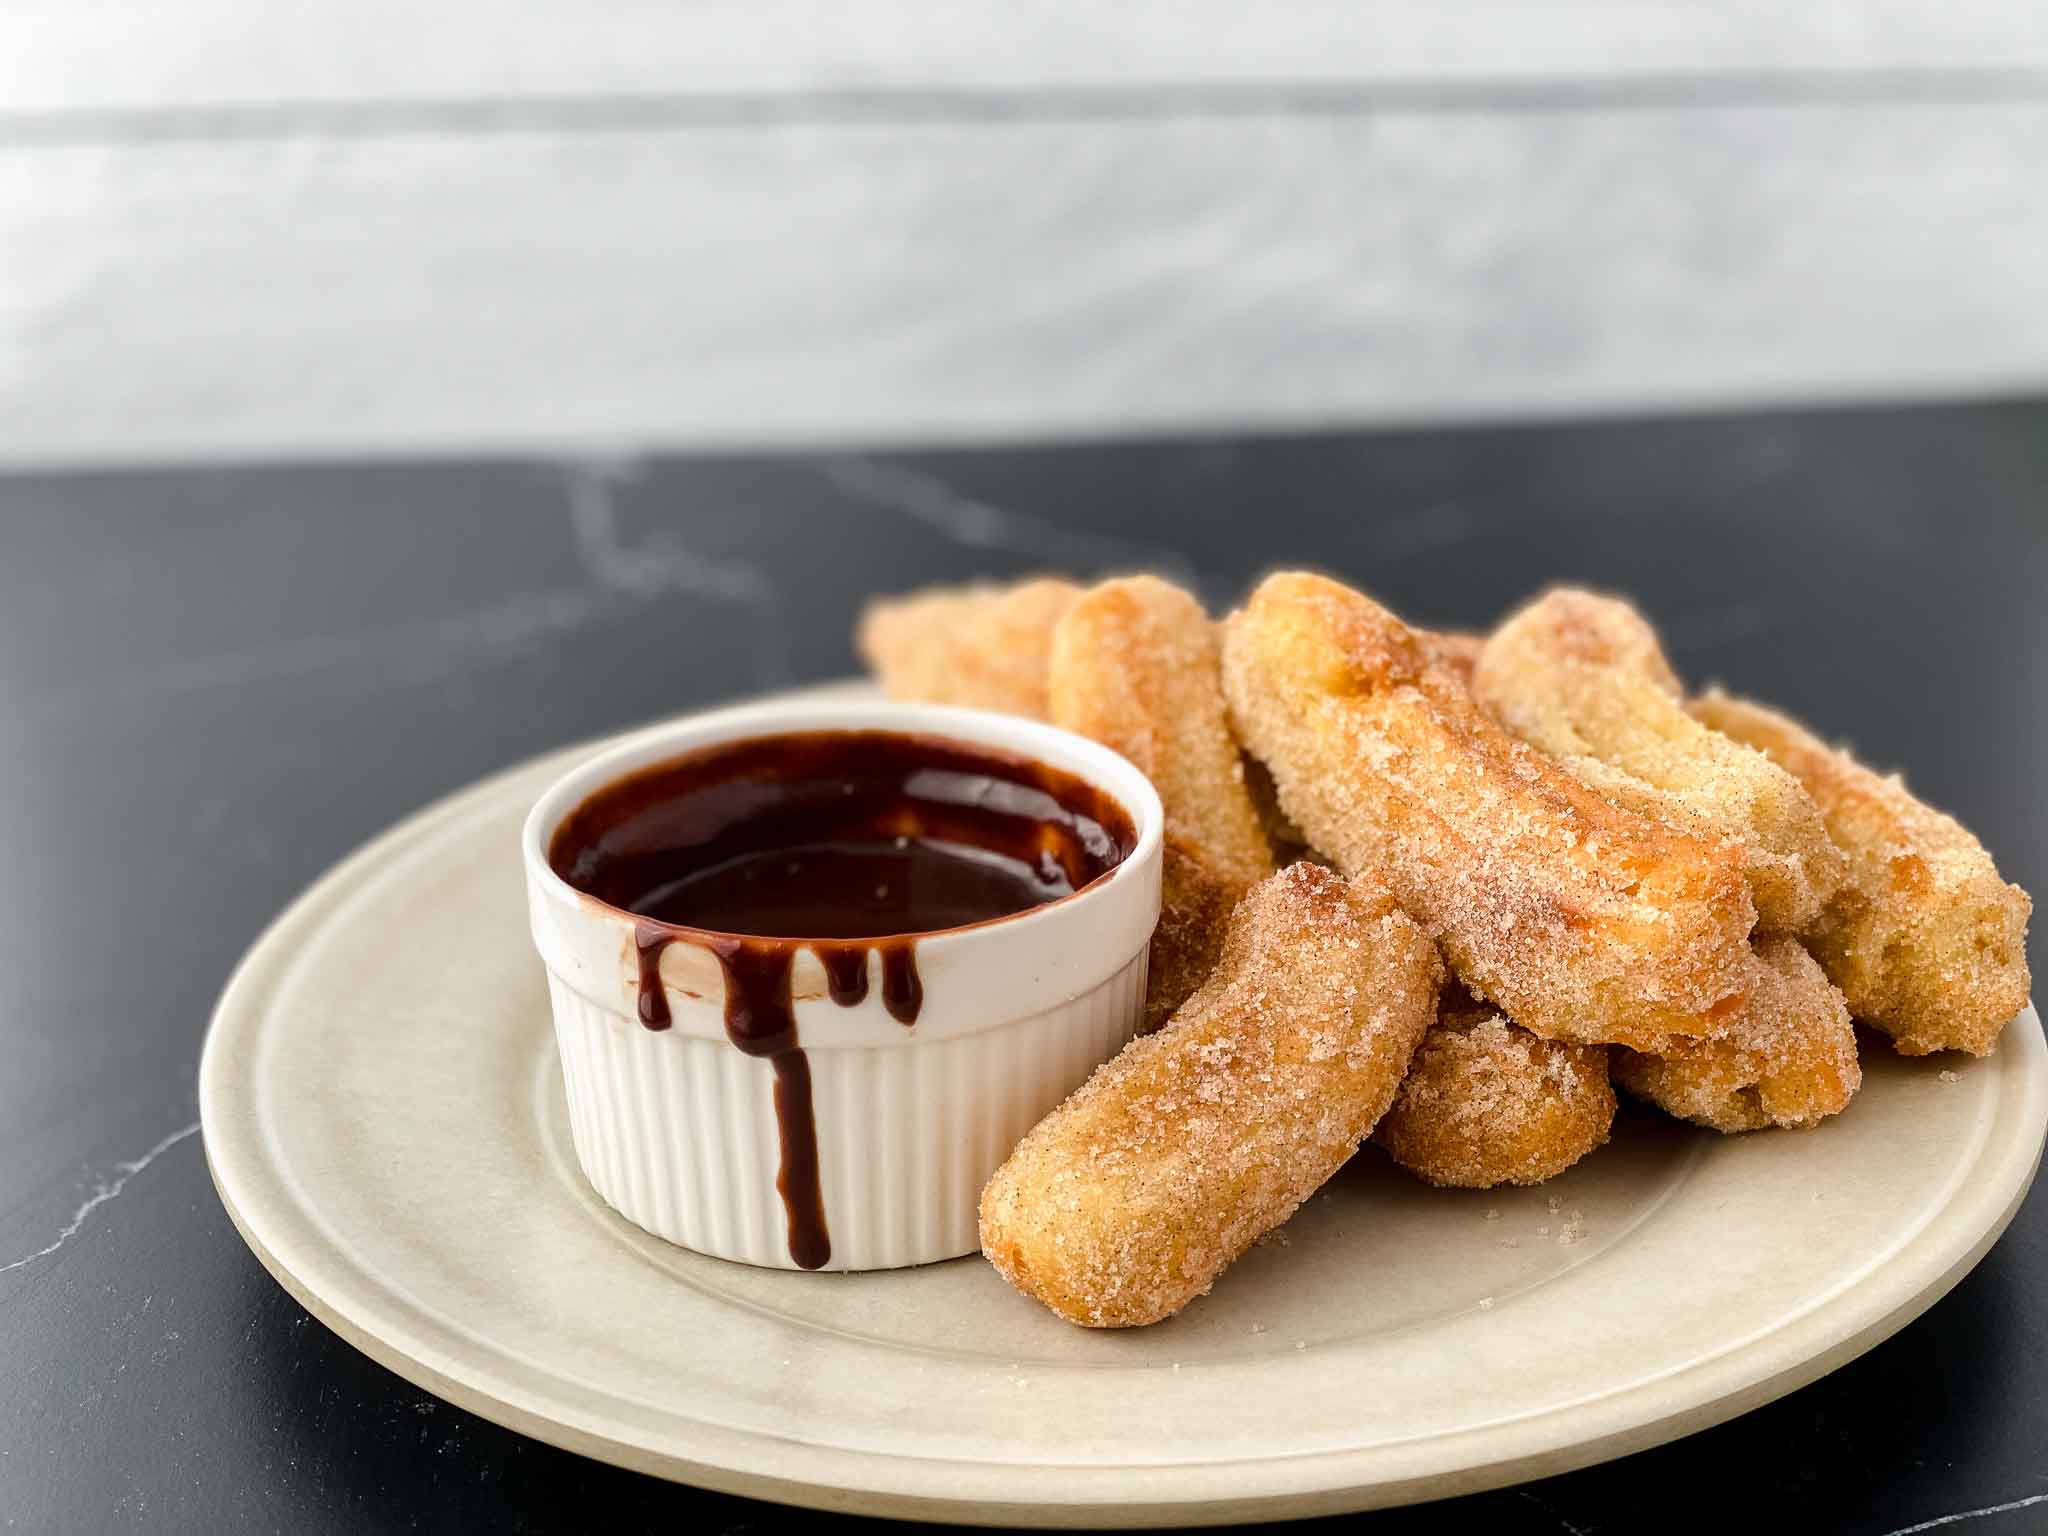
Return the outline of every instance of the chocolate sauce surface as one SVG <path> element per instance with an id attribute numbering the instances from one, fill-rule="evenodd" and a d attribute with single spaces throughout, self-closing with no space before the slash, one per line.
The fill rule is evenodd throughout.
<path id="1" fill-rule="evenodd" d="M 778 1179 L 792 1261 L 811 1269 L 830 1261 L 809 1076 L 792 1005 L 791 972 L 796 949 L 814 950 L 835 1004 L 856 1007 L 869 994 L 874 955 L 885 1009 L 908 1027 L 923 1003 L 915 946 L 919 936 L 1011 916 L 1072 894 L 1112 871 L 1136 847 L 1135 825 L 1121 803 L 1083 779 L 1042 763 L 937 737 L 881 731 L 829 731 L 767 736 L 715 747 L 645 767 L 594 792 L 565 818 L 550 842 L 549 863 L 568 885 L 635 918 L 639 1021 L 653 1031 L 672 1024 L 658 965 L 668 944 L 689 942 L 715 955 L 723 971 L 725 1033 L 736 1048 L 771 1062 L 781 1151 Z"/>
<path id="2" fill-rule="evenodd" d="M 886 937 L 947 929 L 1006 916 L 1070 894 L 1112 870 L 1133 849 L 1136 833 L 1126 810 L 1100 788 L 1046 764 L 934 737 L 878 731 L 800 732 L 722 745 L 645 768 L 602 788 L 571 812 L 551 839 L 550 863 L 573 888 L 642 918 L 712 932 L 802 939 Z"/>

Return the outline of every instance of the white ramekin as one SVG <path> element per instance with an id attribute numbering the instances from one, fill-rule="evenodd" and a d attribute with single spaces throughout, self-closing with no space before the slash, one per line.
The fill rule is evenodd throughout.
<path id="1" fill-rule="evenodd" d="M 909 1029 L 885 1011 L 875 955 L 865 1002 L 841 1008 L 826 995 L 824 972 L 809 949 L 797 952 L 792 979 L 795 1018 L 809 1064 L 831 1270 L 879 1270 L 976 1252 L 979 1192 L 1024 1132 L 1132 1037 L 1141 1017 L 1148 941 L 1159 911 L 1162 810 L 1150 782 L 1124 758 L 1084 737 L 1022 719 L 972 710 L 875 702 L 786 702 L 700 714 L 636 736 L 575 769 L 540 796 L 522 836 L 533 938 L 546 967 L 576 1156 L 593 1187 L 622 1215 L 653 1234 L 703 1253 L 762 1266 L 794 1268 L 777 1183 L 780 1142 L 770 1061 L 741 1053 L 724 1034 L 722 970 L 713 955 L 686 941 L 667 945 L 659 964 L 673 1025 L 657 1032 L 640 1025 L 635 918 L 570 887 L 549 867 L 548 843 L 566 815 L 596 790 L 634 770 L 722 742 L 809 730 L 878 730 L 930 734 L 1040 760 L 1104 789 L 1130 813 L 1137 845 L 1117 868 L 1069 897 L 995 922 L 922 936 L 915 945 L 924 1003 Z"/>

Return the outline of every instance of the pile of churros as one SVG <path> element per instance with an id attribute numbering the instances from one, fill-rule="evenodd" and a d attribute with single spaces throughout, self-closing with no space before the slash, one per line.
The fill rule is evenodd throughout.
<path id="1" fill-rule="evenodd" d="M 1810 1127 L 1846 1109 L 1861 1084 L 1855 1020 L 1883 1033 L 1899 1053 L 1987 1052 L 2030 994 L 2024 935 L 2032 903 L 1960 824 L 1775 711 L 1714 691 L 1689 697 L 1646 619 L 1622 600 L 1568 588 L 1545 593 L 1484 637 L 1417 630 L 1364 594 L 1316 574 L 1275 573 L 1219 624 L 1186 591 L 1144 574 L 1084 587 L 1056 578 L 917 594 L 872 604 L 860 625 L 860 650 L 891 695 L 1034 715 L 1111 745 L 1152 778 L 1167 812 L 1162 915 L 1151 946 L 1145 1032 L 1027 1135 L 982 1194 L 983 1251 L 1010 1283 L 1073 1323 L 1099 1328 L 1150 1324 L 1181 1310 L 1370 1140 L 1420 1179 L 1457 1188 L 1538 1184 L 1607 1141 L 1621 1090 L 1661 1111 L 1724 1133 Z"/>

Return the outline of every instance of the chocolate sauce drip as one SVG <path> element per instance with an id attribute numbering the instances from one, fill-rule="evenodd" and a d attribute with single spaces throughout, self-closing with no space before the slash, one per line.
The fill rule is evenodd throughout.
<path id="1" fill-rule="evenodd" d="M 725 990 L 724 1024 L 728 1040 L 745 1054 L 768 1059 L 775 1074 L 774 1096 L 780 1145 L 776 1186 L 784 1207 L 788 1250 L 799 1267 L 815 1270 L 830 1260 L 831 1244 L 823 1204 L 809 1066 L 797 1033 L 791 981 L 795 947 L 786 940 L 692 933 L 645 921 L 634 927 L 639 969 L 638 1008 L 643 1026 L 666 1031 L 673 1022 L 659 972 L 659 956 L 677 939 L 698 943 L 720 961 Z M 842 942 L 811 945 L 825 972 L 829 997 L 840 1007 L 858 1006 L 868 996 L 868 953 L 879 949 L 884 962 L 883 1005 L 900 1023 L 914 1025 L 923 1001 L 912 939 L 882 943 Z"/>
<path id="2" fill-rule="evenodd" d="M 908 1027 L 916 1022 L 923 1000 L 923 990 L 917 967 L 914 948 L 910 943 L 905 942 L 882 948 L 884 1007 L 893 1017 Z"/>
<path id="3" fill-rule="evenodd" d="M 868 948 L 864 945 L 831 945 L 820 944 L 812 947 L 826 974 L 829 994 L 833 1002 L 842 1007 L 853 1007 L 865 1000 L 868 992 Z"/>
<path id="4" fill-rule="evenodd" d="M 806 1054 L 798 1048 L 773 1056 L 772 1063 L 776 1078 L 774 1093 L 780 1139 L 780 1163 L 776 1183 L 785 1210 L 787 1245 L 792 1260 L 801 1268 L 815 1271 L 830 1260 L 831 1246 L 823 1205 L 810 1073 Z"/>
<path id="5" fill-rule="evenodd" d="M 745 1054 L 769 1059 L 775 1075 L 774 1098 L 779 1132 L 780 1156 L 776 1187 L 784 1205 L 788 1250 L 794 1263 L 812 1270 L 829 1261 L 831 1245 L 823 1207 L 809 1066 L 798 1037 L 790 985 L 794 949 L 778 941 L 719 935 L 701 942 L 721 963 L 725 990 L 724 1023 L 728 1040 Z"/>
<path id="6" fill-rule="evenodd" d="M 661 924 L 642 922 L 635 925 L 634 934 L 638 963 L 638 1010 L 640 1022 L 651 1031 L 668 1030 L 672 1021 L 666 994 L 660 981 L 659 964 L 661 955 L 676 935 L 673 929 Z"/>
<path id="7" fill-rule="evenodd" d="M 1125 808 L 1092 784 L 1046 765 L 938 738 L 884 732 L 813 732 L 767 737 L 721 746 L 637 771 L 593 794 L 566 817 L 550 843 L 554 871 L 586 896 L 635 916 L 639 1020 L 652 1031 L 672 1027 L 658 964 L 668 944 L 681 940 L 713 953 L 724 973 L 726 1036 L 738 1050 L 771 1062 L 780 1145 L 779 1190 L 792 1260 L 808 1270 L 830 1261 L 809 1066 L 798 1036 L 790 981 L 796 949 L 813 949 L 835 1005 L 856 1007 L 869 996 L 869 954 L 880 955 L 882 1003 L 893 1019 L 914 1026 L 924 997 L 915 954 L 919 935 L 996 920 L 1070 895 L 1113 870 L 1136 846 L 1135 828 Z"/>
<path id="8" fill-rule="evenodd" d="M 923 991 L 917 967 L 914 936 L 860 941 L 817 941 L 809 945 L 825 971 L 829 997 L 842 1007 L 854 1007 L 866 1000 L 870 989 L 868 959 L 871 954 L 880 954 L 882 967 L 882 1002 L 892 1017 L 907 1026 L 914 1025 L 921 1010 Z"/>
<path id="9" fill-rule="evenodd" d="M 786 945 L 734 936 L 707 936 L 701 944 L 720 961 L 725 983 L 724 1024 L 729 1040 L 747 1055 L 770 1058 L 799 1048 L 791 994 L 792 950 Z"/>

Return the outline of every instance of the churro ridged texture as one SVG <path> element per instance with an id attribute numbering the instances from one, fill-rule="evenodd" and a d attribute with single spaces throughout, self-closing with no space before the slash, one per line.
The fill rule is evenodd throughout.
<path id="1" fill-rule="evenodd" d="M 1625 601 L 1580 590 L 1558 588 L 1509 617 L 1488 640 L 1474 674 L 1473 689 L 1483 708 L 1514 733 L 1552 756 L 1584 782 L 1622 804 L 1706 836 L 1728 837 L 1741 845 L 1760 928 L 1797 934 L 1811 925 L 1843 877 L 1843 862 L 1813 802 L 1798 781 L 1764 755 L 1700 723 L 1686 712 L 1680 689 L 1651 625 Z"/>
<path id="2" fill-rule="evenodd" d="M 1950 1048 L 1988 1055 L 2005 1024 L 2026 1004 L 2031 986 L 2024 941 L 2032 901 L 2024 890 L 2003 880 L 1983 845 L 1957 821 L 1914 797 L 1897 775 L 1881 776 L 1780 713 L 1715 690 L 1694 701 L 1693 711 L 1705 724 L 1765 753 L 1799 780 L 1818 807 L 1833 839 L 1847 857 L 1847 877 L 1806 940 L 1856 1017 L 1889 1034 L 1900 1053 L 1917 1056 Z"/>
<path id="3" fill-rule="evenodd" d="M 1220 679 L 1220 649 L 1216 629 L 1195 597 L 1152 575 L 1108 580 L 1087 590 L 1068 607 L 1052 633 L 1049 692 L 1052 722 L 1112 747 L 1146 774 L 1160 794 L 1168 831 L 1199 847 L 1213 869 L 1247 887 L 1273 872 L 1272 852 L 1244 779 L 1240 749 L 1230 727 Z"/>
<path id="4" fill-rule="evenodd" d="M 1854 1028 L 1842 994 L 1796 939 L 1774 935 L 1756 943 L 1756 975 L 1735 1026 L 1726 1035 L 1657 1057 L 1616 1049 L 1611 1063 L 1614 1079 L 1629 1092 L 1672 1115 L 1724 1132 L 1807 1127 L 1846 1108 L 1862 1082 Z"/>
<path id="5" fill-rule="evenodd" d="M 1589 1044 L 1620 1043 L 1647 1050 L 1716 1033 L 1741 999 L 1755 917 L 1739 846 L 1697 837 L 1612 803 L 1493 722 L 1414 631 L 1365 595 L 1317 575 L 1282 573 L 1267 578 L 1225 626 L 1224 683 L 1238 735 L 1273 773 L 1282 807 L 1319 851 L 1347 873 L 1383 869 L 1404 908 L 1432 933 L 1465 986 L 1538 1035 Z"/>
<path id="6" fill-rule="evenodd" d="M 1283 1221 L 1350 1156 L 1386 1110 L 1434 1013 L 1442 968 L 1434 948 L 1375 876 L 1349 879 L 1304 862 L 1257 884 L 1234 913 L 1218 968 L 1162 1031 L 1136 1039 L 1026 1136 L 982 1193 L 979 1228 L 985 1253 L 1009 1282 L 1070 1322 L 1093 1328 L 1159 1322 L 1209 1290 L 1216 1277 L 1261 1235 Z"/>
<path id="7" fill-rule="evenodd" d="M 929 589 L 868 604 L 859 621 L 855 647 L 890 697 L 910 701 L 976 707 L 1044 719 L 1049 715 L 1047 674 L 1054 627 L 1081 591 L 1072 581 L 1042 576 L 1007 586 L 985 584 Z"/>
<path id="8" fill-rule="evenodd" d="M 1617 1105 L 1609 1076 L 1607 1048 L 1540 1039 L 1489 1008 L 1462 999 L 1448 1004 L 1424 1038 L 1393 1106 L 1378 1124 L 1372 1139 L 1401 1167 L 1434 1185 L 1465 1188 L 1537 1184 L 1564 1171 L 1607 1140 Z"/>
<path id="9" fill-rule="evenodd" d="M 1220 953 L 1228 911 L 1250 886 L 1274 871 L 1273 853 L 1246 783 L 1240 747 L 1231 731 L 1221 688 L 1218 637 L 1209 617 L 1192 595 L 1154 576 L 1107 580 L 1086 591 L 1068 607 L 1053 631 L 1047 680 L 1052 723 L 1102 742 L 1131 760 L 1157 788 L 1165 815 L 1162 915 L 1152 946 L 1144 1028 L 1158 1027 L 1202 981 Z"/>

